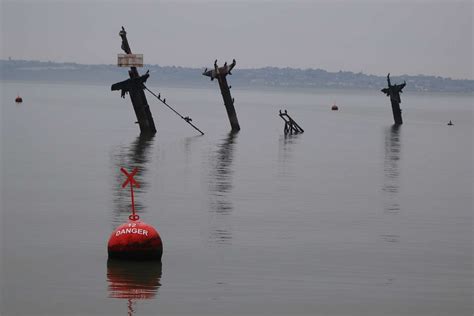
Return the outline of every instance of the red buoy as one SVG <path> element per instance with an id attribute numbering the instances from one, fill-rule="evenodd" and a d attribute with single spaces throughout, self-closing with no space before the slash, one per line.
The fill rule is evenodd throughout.
<path id="1" fill-rule="evenodd" d="M 129 217 L 129 221 L 116 228 L 109 238 L 108 247 L 108 252 L 109 258 L 127 259 L 134 260 L 149 260 L 147 259 L 161 260 L 163 250 L 163 246 L 161 238 L 157 230 L 150 225 L 138 220 L 139 216 L 135 214 L 134 196 L 133 191 L 133 186 L 140 187 L 138 183 L 133 177 L 139 169 L 135 168 L 130 174 L 125 169 L 121 168 L 121 170 L 127 177 L 126 181 L 121 185 L 123 189 L 130 183 L 132 206 L 132 213 Z"/>
<path id="2" fill-rule="evenodd" d="M 17 96 L 15 100 L 16 103 L 22 103 L 23 100 L 22 99 L 20 96 Z"/>
<path id="3" fill-rule="evenodd" d="M 158 232 L 150 225 L 138 220 L 130 220 L 130 221 L 119 226 L 115 230 L 111 235 L 108 244 L 108 252 L 109 258 L 130 259 L 161 259 L 163 250 L 162 240 Z"/>

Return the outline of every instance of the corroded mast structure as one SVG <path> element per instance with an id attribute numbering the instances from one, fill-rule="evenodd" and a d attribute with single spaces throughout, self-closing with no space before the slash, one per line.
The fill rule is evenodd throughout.
<path id="1" fill-rule="evenodd" d="M 235 58 L 230 65 L 227 65 L 227 61 L 222 67 L 217 67 L 217 60 L 215 60 L 214 69 L 210 70 L 205 69 L 203 75 L 210 77 L 211 81 L 217 78 L 222 95 L 231 126 L 233 132 L 240 131 L 240 126 L 237 117 L 234 105 L 234 100 L 231 95 L 230 88 L 227 83 L 226 77 L 228 74 L 231 75 L 231 70 L 235 67 L 236 63 Z"/>
<path id="2" fill-rule="evenodd" d="M 397 85 L 391 85 L 390 78 L 390 72 L 387 76 L 388 88 L 385 88 L 381 90 L 385 94 L 390 97 L 392 108 L 393 115 L 394 119 L 396 125 L 400 125 L 403 124 L 400 106 L 401 101 L 400 94 L 407 83 L 405 81 L 403 84 Z"/>
<path id="3" fill-rule="evenodd" d="M 132 66 L 129 71 L 130 79 L 111 85 L 111 91 L 121 90 L 121 95 L 124 99 L 126 93 L 130 93 L 130 98 L 137 118 L 137 122 L 139 125 L 141 133 L 152 135 L 156 133 L 156 128 L 153 119 L 144 91 L 144 84 L 149 76 L 148 70 L 145 75 L 141 76 L 138 72 L 136 67 Z M 122 39 L 122 43 L 121 47 L 125 52 L 127 54 L 132 54 L 127 38 L 125 29 L 123 27 L 119 34 Z"/>

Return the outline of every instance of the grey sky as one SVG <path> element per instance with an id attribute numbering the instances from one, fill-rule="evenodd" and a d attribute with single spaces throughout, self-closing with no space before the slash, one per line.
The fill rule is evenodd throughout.
<path id="1" fill-rule="evenodd" d="M 411 0 L 349 1 L 114 1 L 98 0 L 94 1 L 1 0 L 1 58 L 23 59 L 116 64 L 116 53 L 121 53 L 118 33 L 122 25 L 126 27 L 133 52 L 144 54 L 145 63 L 199 67 L 209 67 L 217 57 L 220 61 L 237 59 L 239 69 L 268 66 L 306 68 L 321 68 L 330 71 L 343 70 L 381 75 L 390 72 L 394 74 L 422 74 L 473 79 L 473 0 L 415 1 Z"/>

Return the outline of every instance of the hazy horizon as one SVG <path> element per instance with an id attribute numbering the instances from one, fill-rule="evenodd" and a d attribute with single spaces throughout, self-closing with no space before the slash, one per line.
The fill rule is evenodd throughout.
<path id="1" fill-rule="evenodd" d="M 237 68 L 246 69 L 269 67 L 307 69 L 323 69 L 329 72 L 346 71 L 384 76 L 389 72 L 393 75 L 426 75 L 457 79 L 474 79 L 472 57 L 473 50 L 472 29 L 473 5 L 472 1 L 352 1 L 256 1 L 227 1 L 223 2 L 207 1 L 116 1 L 21 1 L 1 0 L 1 23 L 0 58 L 93 64 L 116 64 L 117 53 L 121 53 L 119 31 L 122 25 L 126 28 L 133 53 L 143 53 L 145 64 L 198 68 L 211 67 L 215 58 L 221 63 L 237 59 Z"/>
<path id="2" fill-rule="evenodd" d="M 326 69 L 322 68 L 310 68 L 282 66 L 275 66 L 270 65 L 266 66 L 249 68 L 241 68 L 238 70 L 255 70 L 271 68 L 282 69 L 288 69 L 305 71 L 308 70 L 320 70 L 324 71 L 328 73 L 336 73 L 340 72 L 347 73 L 353 73 L 355 74 L 360 73 L 364 75 L 370 76 L 385 77 L 386 74 L 379 75 L 366 72 L 362 71 L 356 72 L 350 70 L 346 70 L 342 69 L 337 71 L 330 71 Z M 75 61 L 68 61 L 46 60 L 22 59 L 15 59 L 8 56 L 11 58 L 4 59 L 0 59 L 0 61 L 8 61 L 11 59 L 11 61 L 34 62 L 44 63 L 65 64 L 74 64 L 84 66 L 116 66 L 116 63 L 101 64 L 87 63 L 82 63 Z M 417 74 L 398 74 L 390 73 L 391 77 L 400 77 L 407 76 L 414 77 L 418 76 L 431 77 L 438 77 L 443 79 L 454 80 L 467 80 L 474 81 L 474 79 L 462 78 L 456 78 L 440 76 L 432 74 L 427 74 L 423 73 Z M 138 69 L 146 69 L 147 66 L 151 66 L 166 67 L 172 68 L 172 67 L 188 69 L 203 69 L 206 67 L 198 67 L 178 65 L 169 65 L 155 64 L 145 63 L 144 66 Z"/>

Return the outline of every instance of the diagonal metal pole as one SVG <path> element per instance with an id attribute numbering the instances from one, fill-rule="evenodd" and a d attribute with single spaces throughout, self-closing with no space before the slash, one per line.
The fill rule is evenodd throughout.
<path id="1" fill-rule="evenodd" d="M 204 135 L 204 132 L 203 132 L 197 127 L 193 124 L 192 125 L 191 120 L 189 117 L 185 117 L 183 116 L 178 112 L 170 106 L 163 100 L 153 92 L 144 85 L 143 86 L 145 90 L 146 90 L 154 96 L 165 105 L 181 118 L 185 121 L 195 129 L 203 135 Z"/>

